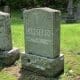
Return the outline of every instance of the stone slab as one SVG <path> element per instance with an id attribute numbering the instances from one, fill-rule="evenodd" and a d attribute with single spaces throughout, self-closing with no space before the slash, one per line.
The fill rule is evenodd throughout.
<path id="1" fill-rule="evenodd" d="M 3 51 L 6 50 L 11 50 L 12 48 L 12 43 L 11 34 L 10 21 L 10 15 L 7 13 L 0 12 L 0 51 L 3 50 Z"/>
<path id="2" fill-rule="evenodd" d="M 61 73 L 64 69 L 64 57 L 65 56 L 61 55 L 58 57 L 54 59 L 51 59 L 47 58 L 34 55 L 28 54 L 23 54 L 22 57 L 22 68 L 29 70 L 33 72 L 41 75 L 46 76 L 52 77 L 57 75 Z"/>
<path id="3" fill-rule="evenodd" d="M 25 32 L 24 30 L 25 36 L 25 49 L 26 53 L 36 55 L 50 58 L 54 58 L 59 56 L 60 52 L 60 12 L 59 10 L 51 9 L 46 7 L 44 8 L 36 8 L 28 10 L 26 10 L 23 12 L 24 22 L 24 28 Z"/>
<path id="4" fill-rule="evenodd" d="M 36 73 L 26 70 L 22 69 L 21 71 L 21 75 L 18 80 L 59 80 L 59 76 L 57 77 L 53 77 L 49 78 L 51 77 L 46 77 L 38 75 Z"/>
<path id="5" fill-rule="evenodd" d="M 0 67 L 3 66 L 8 66 L 14 64 L 16 60 L 18 60 L 20 56 L 20 52 L 19 49 L 15 48 L 14 49 L 7 51 L 0 51 Z"/>

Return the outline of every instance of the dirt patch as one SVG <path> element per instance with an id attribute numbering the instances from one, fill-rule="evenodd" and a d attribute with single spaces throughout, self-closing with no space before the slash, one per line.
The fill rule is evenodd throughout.
<path id="1" fill-rule="evenodd" d="M 76 80 L 80 80 L 80 76 L 78 76 L 77 75 Z"/>
<path id="2" fill-rule="evenodd" d="M 18 79 L 21 75 L 20 71 L 21 67 L 13 65 L 14 66 L 8 67 L 3 69 L 3 71 L 7 72 L 7 73 L 12 75 L 16 77 Z"/>

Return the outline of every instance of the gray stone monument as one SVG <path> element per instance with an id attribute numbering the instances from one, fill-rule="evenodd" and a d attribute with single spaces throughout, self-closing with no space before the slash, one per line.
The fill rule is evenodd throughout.
<path id="1" fill-rule="evenodd" d="M 71 23 L 76 21 L 75 16 L 74 18 L 74 13 L 73 8 L 74 10 L 73 4 L 73 0 L 68 0 L 68 4 L 67 11 L 67 17 L 66 22 Z"/>
<path id="2" fill-rule="evenodd" d="M 60 55 L 60 11 L 48 8 L 33 8 L 35 9 L 25 10 L 23 14 L 25 27 L 24 28 L 25 32 L 24 30 L 25 36 L 24 35 L 25 39 L 25 53 L 22 57 L 22 68 L 25 69 L 26 69 L 35 73 L 37 73 L 37 75 L 45 76 L 49 77 L 53 77 L 57 75 L 63 71 L 64 69 L 64 56 L 62 55 Z"/>
<path id="3" fill-rule="evenodd" d="M 0 12 L 0 64 L 2 65 L 3 64 L 4 65 L 10 65 L 14 63 L 19 57 L 19 52 L 20 54 L 19 49 L 15 48 L 16 49 L 12 49 L 12 41 L 11 34 L 10 21 L 10 15 L 7 13 Z M 2 63 L 2 64 L 1 64 L 1 63 Z"/>
<path id="4" fill-rule="evenodd" d="M 79 3 L 77 5 L 76 17 L 77 20 L 80 21 L 80 0 Z"/>
<path id="5" fill-rule="evenodd" d="M 9 13 L 10 13 L 10 8 L 7 4 L 5 7 L 4 5 L 4 12 Z"/>

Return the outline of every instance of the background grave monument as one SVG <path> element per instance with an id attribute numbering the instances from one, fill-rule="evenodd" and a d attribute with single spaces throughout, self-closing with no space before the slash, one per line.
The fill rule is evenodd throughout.
<path id="1" fill-rule="evenodd" d="M 76 16 L 76 18 L 79 22 L 80 20 L 80 0 L 79 3 L 77 5 Z"/>
<path id="2" fill-rule="evenodd" d="M 5 7 L 4 5 L 4 10 L 3 11 L 7 13 L 10 13 L 10 8 L 7 4 Z"/>
<path id="3" fill-rule="evenodd" d="M 36 75 L 46 76 L 49 77 L 53 77 L 57 75 L 63 71 L 64 69 L 64 59 L 63 55 L 60 55 L 60 11 L 48 8 L 34 8 L 36 9 L 25 10 L 23 14 L 25 27 L 24 28 L 25 32 L 24 30 L 25 36 L 24 35 L 25 39 L 25 54 L 23 54 L 22 59 L 22 68 L 33 72 L 34 73 L 36 73 Z"/>
<path id="4" fill-rule="evenodd" d="M 68 0 L 68 4 L 67 11 L 67 15 L 66 22 L 68 23 L 72 23 L 76 21 L 74 14 L 74 9 L 73 4 L 73 0 Z"/>
<path id="5" fill-rule="evenodd" d="M 0 64 L 2 65 L 10 65 L 14 63 L 19 57 L 19 52 L 20 54 L 19 49 L 15 48 L 16 49 L 12 49 L 12 41 L 11 34 L 10 21 L 10 15 L 7 13 L 0 12 Z M 3 64 L 1 64 L 1 63 L 2 63 Z"/>

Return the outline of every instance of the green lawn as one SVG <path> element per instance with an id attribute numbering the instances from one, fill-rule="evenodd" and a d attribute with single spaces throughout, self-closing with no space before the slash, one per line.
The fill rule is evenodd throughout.
<path id="1" fill-rule="evenodd" d="M 80 33 L 80 24 L 78 23 L 74 24 L 62 24 L 61 27 L 61 52 L 64 54 L 65 58 L 65 62 L 64 66 L 65 74 L 63 75 L 62 76 L 61 80 L 79 80 L 77 78 L 79 77 L 80 79 L 80 44 L 79 46 L 80 42 L 80 35 L 79 37 Z"/>
<path id="2" fill-rule="evenodd" d="M 12 75 L 7 73 L 8 72 L 3 71 L 1 72 L 0 73 L 0 80 L 16 80 L 16 77 Z"/>
<path id="3" fill-rule="evenodd" d="M 65 57 L 65 61 L 64 68 L 65 72 L 64 74 L 60 76 L 60 80 L 80 80 L 76 78 L 80 77 L 80 24 L 78 23 L 74 23 L 76 24 L 62 24 L 61 27 L 61 53 L 63 53 Z M 11 25 L 12 32 L 13 46 L 16 47 L 20 48 L 21 51 L 24 51 L 24 30 L 23 23 L 20 17 L 20 14 L 16 13 L 14 14 L 12 14 L 12 19 L 11 23 L 12 21 L 12 27 Z M 16 76 L 10 74 L 2 70 L 0 73 L 0 80 L 16 80 Z"/>

